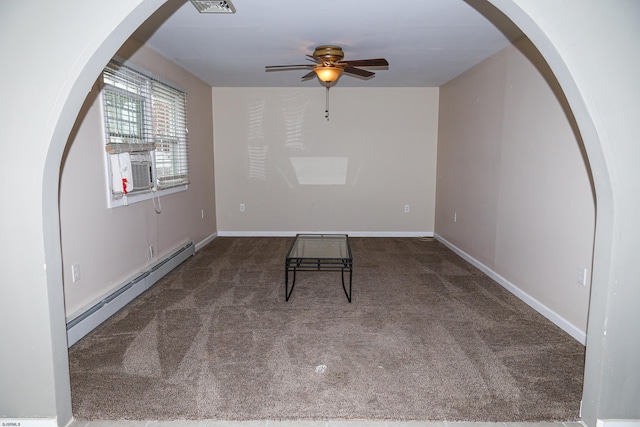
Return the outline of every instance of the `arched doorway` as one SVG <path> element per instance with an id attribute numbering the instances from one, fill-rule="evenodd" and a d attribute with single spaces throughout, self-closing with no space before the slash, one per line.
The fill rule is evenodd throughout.
<path id="1" fill-rule="evenodd" d="M 638 28 L 631 19 L 638 14 L 638 6 L 629 2 L 615 3 L 620 8 L 612 11 L 610 5 L 588 4 L 575 0 L 560 5 L 527 0 L 490 0 L 517 24 L 534 42 L 554 71 L 566 94 L 583 135 L 592 169 L 599 202 L 583 413 L 586 423 L 594 426 L 596 418 L 639 418 L 633 396 L 638 394 L 640 370 L 628 355 L 639 353 L 640 343 L 630 325 L 638 325 L 640 315 L 633 305 L 640 291 L 631 286 L 635 278 L 628 254 L 638 253 L 640 227 L 637 223 L 640 207 L 634 182 L 639 181 L 635 166 L 639 151 L 632 138 L 639 130 L 635 118 L 639 110 L 630 93 L 637 92 L 638 84 L 630 72 L 640 64 L 637 49 L 630 49 L 638 39 Z M 96 9 L 77 0 L 70 0 L 64 12 L 51 5 L 46 20 L 29 22 L 32 30 L 50 31 L 36 47 L 16 37 L 5 58 L 22 60 L 20 73 L 12 74 L 28 91 L 39 90 L 37 104 L 16 103 L 13 110 L 33 119 L 33 129 L 7 123 L 7 140 L 28 142 L 8 145 L 7 156 L 13 158 L 30 157 L 34 167 L 21 186 L 6 189 L 7 200 L 19 201 L 25 212 L 2 214 L 8 226 L 5 241 L 17 243 L 17 247 L 2 246 L 14 261 L 3 273 L 8 282 L 24 284 L 1 303 L 6 315 L 21 318 L 18 305 L 28 303 L 32 312 L 21 325 L 12 324 L 3 335 L 11 349 L 7 366 L 24 367 L 22 379 L 7 371 L 13 389 L 10 398 L 14 416 L 55 417 L 63 425 L 71 418 L 66 356 L 57 198 L 60 160 L 71 127 L 87 91 L 103 66 L 123 42 L 162 2 L 158 0 L 140 0 L 134 5 L 126 1 L 111 2 L 100 23 L 93 22 Z M 9 16 L 21 24 L 32 8 L 43 8 L 34 0 L 25 5 L 11 4 Z M 8 21 L 4 31 L 12 35 L 23 34 L 19 25 Z M 15 165 L 5 167 L 6 177 L 21 176 L 22 169 Z M 6 85 L 9 99 L 23 99 L 11 87 L 14 81 Z M 73 57 L 75 61 L 55 61 L 55 53 Z M 34 252 L 27 260 L 19 257 L 24 252 Z M 68 20 L 70 7 L 75 7 L 72 22 Z M 27 46 L 31 47 L 28 56 L 19 54 Z M 42 78 L 43 65 L 49 72 L 47 79 Z M 576 42 L 586 47 L 583 51 L 575 49 Z M 40 390 L 40 396 L 33 396 L 33 389 Z M 46 85 L 37 83 L 38 79 L 47 81 Z"/>

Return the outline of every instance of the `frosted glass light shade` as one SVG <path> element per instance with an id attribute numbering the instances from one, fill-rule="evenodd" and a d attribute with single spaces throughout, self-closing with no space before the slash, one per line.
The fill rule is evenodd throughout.
<path id="1" fill-rule="evenodd" d="M 320 80 L 327 83 L 335 82 L 340 76 L 342 72 L 342 69 L 338 67 L 318 67 L 314 69 L 314 71 Z"/>

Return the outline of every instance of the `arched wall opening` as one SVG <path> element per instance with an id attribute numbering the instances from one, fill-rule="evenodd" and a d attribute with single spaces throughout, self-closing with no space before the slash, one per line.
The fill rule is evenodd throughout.
<path id="1" fill-rule="evenodd" d="M 536 25 L 534 24 L 532 23 L 532 25 Z"/>
<path id="2" fill-rule="evenodd" d="M 629 355 L 638 353 L 640 345 L 626 339 L 639 320 L 632 303 L 639 300 L 637 290 L 622 285 L 635 282 L 629 254 L 638 253 L 640 230 L 637 221 L 640 209 L 636 191 L 637 174 L 633 169 L 639 153 L 630 136 L 639 129 L 633 118 L 638 109 L 629 94 L 598 87 L 612 70 L 620 71 L 612 85 L 619 90 L 628 83 L 627 93 L 637 91 L 638 86 L 630 72 L 640 64 L 638 53 L 628 52 L 639 32 L 630 20 L 638 8 L 626 1 L 616 17 L 603 5 L 588 4 L 575 0 L 560 5 L 528 0 L 490 0 L 520 27 L 536 45 L 554 71 L 567 96 L 583 136 L 594 178 L 598 202 L 595 260 L 587 350 L 583 419 L 593 427 L 597 418 L 640 418 L 633 397 L 638 395 L 640 371 Z M 10 357 L 8 365 L 35 368 L 25 374 L 12 391 L 12 412 L 2 416 L 55 418 L 62 426 L 71 419 L 65 332 L 57 197 L 61 158 L 69 133 L 88 90 L 104 65 L 134 30 L 163 3 L 158 0 L 141 0 L 135 3 L 123 1 L 109 3 L 109 11 L 98 25 L 90 19 L 96 12 L 80 1 L 69 2 L 77 8 L 78 22 L 70 23 L 49 41 L 43 40 L 36 54 L 68 41 L 66 54 L 71 53 L 77 61 L 54 67 L 49 80 L 57 89 L 45 93 L 41 99 L 46 106 L 35 109 L 35 118 L 46 122 L 27 141 L 39 144 L 35 150 L 35 179 L 27 180 L 34 192 L 25 195 L 17 189 L 7 189 L 8 197 L 23 201 L 26 207 L 38 212 L 21 219 L 27 238 L 23 248 L 36 252 L 32 260 L 19 261 L 3 274 L 12 282 L 26 281 L 25 289 L 15 297 L 19 300 L 36 299 L 36 311 L 26 325 L 12 326 L 16 331 L 7 334 L 7 344 L 20 349 L 24 341 L 19 335 L 29 335 L 41 343 L 34 348 L 28 346 Z M 64 14 L 52 11 L 48 21 L 36 22 L 53 32 L 64 22 Z M 576 52 L 572 47 L 577 41 L 590 48 L 588 52 Z M 7 230 L 7 240 L 21 238 L 19 231 Z M 5 301 L 2 305 L 10 314 L 19 312 Z M 20 34 L 17 24 L 7 26 L 9 33 Z M 10 127 L 8 137 L 19 136 L 19 129 Z M 602 25 L 595 31 L 589 20 L 598 20 Z M 27 105 L 17 105 L 17 111 L 31 112 Z M 22 17 L 29 7 L 15 7 Z M 12 382 L 18 376 L 2 371 Z M 88 35 L 86 39 L 76 40 L 78 32 Z M 26 148 L 14 149 L 17 154 L 27 154 Z M 26 64 L 36 68 L 41 64 L 34 60 Z M 36 399 L 31 395 L 37 387 L 41 395 Z M 598 54 L 602 61 L 594 63 L 591 57 Z M 43 262 L 47 264 L 46 277 L 41 268 Z M 30 7 L 41 7 L 33 0 Z M 618 66 L 631 62 L 626 69 Z M 617 55 L 627 52 L 623 60 Z"/>

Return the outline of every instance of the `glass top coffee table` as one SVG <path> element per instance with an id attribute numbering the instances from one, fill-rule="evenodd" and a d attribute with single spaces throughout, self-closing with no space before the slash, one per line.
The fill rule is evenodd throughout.
<path id="1" fill-rule="evenodd" d="M 352 277 L 352 257 L 347 234 L 298 234 L 287 255 L 285 263 L 285 297 L 288 302 L 295 285 L 297 271 L 341 270 L 342 286 L 349 303 L 351 303 Z M 347 291 L 344 275 L 347 270 L 349 275 L 349 290 Z M 293 271 L 293 281 L 289 290 L 289 271 Z"/>

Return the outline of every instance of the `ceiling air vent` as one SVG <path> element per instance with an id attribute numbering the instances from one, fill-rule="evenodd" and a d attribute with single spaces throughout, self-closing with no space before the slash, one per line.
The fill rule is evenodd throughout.
<path id="1" fill-rule="evenodd" d="M 216 0 L 218 1 L 210 0 L 190 0 L 191 2 L 196 8 L 200 13 L 219 13 L 232 14 L 236 12 L 235 8 L 230 0 Z"/>

